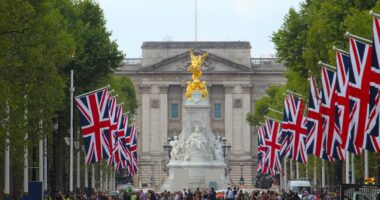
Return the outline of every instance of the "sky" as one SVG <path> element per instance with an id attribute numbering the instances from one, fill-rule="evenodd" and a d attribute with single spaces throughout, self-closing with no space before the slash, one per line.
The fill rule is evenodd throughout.
<path id="1" fill-rule="evenodd" d="M 103 9 L 106 21 L 107 28 L 112 34 L 111 38 L 117 42 L 121 50 L 125 53 L 127 58 L 136 58 L 141 57 L 141 46 L 144 41 L 195 41 L 195 0 L 98 0 L 99 5 Z M 281 27 L 284 18 L 290 8 L 292 7 L 298 10 L 301 0 L 197 0 L 198 21 L 197 30 L 197 41 L 249 41 L 252 47 L 251 54 L 252 57 L 267 57 L 275 52 L 274 46 L 270 38 L 273 33 Z"/>

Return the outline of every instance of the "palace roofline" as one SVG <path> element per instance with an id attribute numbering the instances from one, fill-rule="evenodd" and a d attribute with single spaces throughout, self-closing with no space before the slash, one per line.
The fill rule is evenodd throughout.
<path id="1" fill-rule="evenodd" d="M 141 48 L 143 49 L 168 48 L 176 48 L 180 49 L 184 48 L 203 49 L 215 49 L 224 48 L 247 49 L 251 49 L 251 47 L 250 42 L 246 41 L 160 41 L 162 42 L 154 41 L 147 41 L 142 44 Z"/>

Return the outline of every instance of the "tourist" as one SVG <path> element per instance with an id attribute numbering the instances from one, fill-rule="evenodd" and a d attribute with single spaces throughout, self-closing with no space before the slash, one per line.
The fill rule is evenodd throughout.
<path id="1" fill-rule="evenodd" d="M 234 199 L 234 195 L 233 192 L 229 186 L 226 193 L 226 199 L 229 200 L 233 200 Z"/>
<path id="2" fill-rule="evenodd" d="M 236 196 L 238 191 L 237 191 L 236 187 L 233 187 L 233 192 L 234 200 L 236 197 L 238 196 Z"/>
<path id="3" fill-rule="evenodd" d="M 211 186 L 211 191 L 209 192 L 208 199 L 211 200 L 216 200 L 216 193 L 213 186 L 212 188 Z"/>
<path id="4" fill-rule="evenodd" d="M 187 196 L 186 195 L 186 200 L 193 200 L 193 192 L 192 194 L 190 189 L 188 189 Z"/>

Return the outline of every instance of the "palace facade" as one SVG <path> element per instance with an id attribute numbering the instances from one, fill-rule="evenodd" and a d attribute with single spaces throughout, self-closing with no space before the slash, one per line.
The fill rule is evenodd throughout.
<path id="1" fill-rule="evenodd" d="M 254 128 L 246 123 L 246 114 L 255 108 L 255 102 L 264 95 L 266 88 L 272 85 L 283 85 L 286 81 L 284 76 L 285 68 L 282 64 L 278 63 L 275 58 L 251 58 L 251 46 L 249 42 L 235 41 L 221 42 L 143 42 L 142 47 L 142 58 L 135 59 L 131 58 L 125 60 L 124 65 L 115 71 L 116 75 L 130 77 L 135 84 L 139 106 L 137 110 L 136 123 L 139 128 L 139 140 L 138 148 L 140 164 L 139 174 L 135 178 L 135 185 L 141 187 L 149 187 L 159 189 L 167 174 L 166 164 L 169 160 L 168 153 L 164 146 L 168 144 L 168 139 L 180 134 L 182 127 L 182 117 L 183 109 L 182 105 L 186 99 L 185 93 L 186 87 L 186 82 L 191 80 L 191 74 L 187 70 L 189 60 L 189 49 L 204 51 L 209 53 L 202 67 L 203 75 L 200 79 L 206 81 L 209 94 L 210 112 L 210 120 L 213 133 L 226 139 L 226 146 L 232 146 L 229 152 L 227 147 L 226 158 L 230 173 L 230 178 L 233 185 L 240 185 L 241 174 L 246 188 L 252 187 L 256 174 L 257 152 L 257 135 Z"/>

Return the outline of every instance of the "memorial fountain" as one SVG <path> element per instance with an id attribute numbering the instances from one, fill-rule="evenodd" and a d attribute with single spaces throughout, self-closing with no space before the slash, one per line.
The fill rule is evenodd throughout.
<path id="1" fill-rule="evenodd" d="M 183 188 L 191 188 L 189 189 L 214 187 L 216 189 L 225 189 L 229 183 L 226 174 L 226 164 L 224 158 L 223 143 L 220 137 L 216 137 L 212 132 L 210 124 L 210 108 L 207 89 L 205 81 L 199 81 L 202 75 L 201 66 L 207 56 L 207 52 L 196 55 L 190 49 L 190 64 L 188 69 L 192 74 L 192 82 L 188 81 L 187 83 L 186 96 L 187 98 L 183 105 L 184 111 L 182 125 L 183 129 L 179 136 L 175 136 L 174 140 L 170 141 L 171 150 L 170 155 L 170 160 L 167 166 L 169 173 L 162 187 L 163 190 L 174 191 L 182 191 Z"/>

